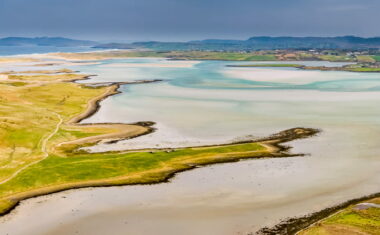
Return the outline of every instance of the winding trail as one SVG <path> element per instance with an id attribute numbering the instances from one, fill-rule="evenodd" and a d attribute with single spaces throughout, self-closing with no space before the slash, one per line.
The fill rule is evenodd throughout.
<path id="1" fill-rule="evenodd" d="M 3 184 L 9 181 L 15 177 L 21 172 L 27 168 L 31 166 L 40 162 L 45 159 L 49 156 L 49 154 L 47 150 L 47 144 L 48 142 L 58 131 L 63 122 L 63 120 L 61 116 L 57 113 L 55 112 L 51 112 L 55 115 L 56 115 L 59 120 L 53 132 L 48 135 L 45 139 L 43 139 L 41 147 L 41 152 L 43 153 L 43 157 L 40 159 L 36 161 L 30 163 L 24 166 L 16 171 L 10 176 L 8 178 L 1 181 L 0 180 L 0 184 Z"/>

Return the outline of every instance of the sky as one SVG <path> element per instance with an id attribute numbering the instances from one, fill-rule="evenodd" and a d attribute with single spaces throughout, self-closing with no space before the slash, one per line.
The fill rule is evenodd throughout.
<path id="1" fill-rule="evenodd" d="M 375 36 L 380 36 L 380 29 L 377 16 L 380 11 L 380 0 L 375 0 L 0 0 L 0 37 L 15 36 L 61 36 L 82 39 L 88 39 L 102 41 L 145 41 L 149 40 L 172 41 L 182 41 L 211 38 L 230 39 L 244 39 L 254 36 L 333 36 L 352 35 L 368 37 Z"/>

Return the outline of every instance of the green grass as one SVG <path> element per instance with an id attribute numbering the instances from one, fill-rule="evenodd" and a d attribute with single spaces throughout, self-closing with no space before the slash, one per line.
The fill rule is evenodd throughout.
<path id="1" fill-rule="evenodd" d="M 347 62 L 372 63 L 380 60 L 380 55 L 364 55 L 351 56 L 346 54 L 346 52 L 336 51 L 325 51 L 321 53 L 315 53 L 307 51 L 275 50 L 242 52 L 216 51 L 196 51 L 192 50 L 188 51 L 175 50 L 171 51 L 122 51 L 102 52 L 74 53 L 58 53 L 59 56 L 62 56 L 68 59 L 80 59 L 84 60 L 99 59 L 118 58 L 141 57 L 154 57 L 169 58 L 183 60 L 215 60 L 238 61 L 294 61 L 292 60 L 301 61 L 316 61 Z M 329 54 L 322 54 L 324 53 L 331 53 Z"/>
<path id="2" fill-rule="evenodd" d="M 16 201 L 21 199 L 16 194 L 29 191 L 32 192 L 50 186 L 70 185 L 59 189 L 69 188 L 87 181 L 94 182 L 98 180 L 100 185 L 108 185 L 129 184 L 158 182 L 163 180 L 173 172 L 189 169 L 194 165 L 199 165 L 231 161 L 246 158 L 250 158 L 260 156 L 270 156 L 264 147 L 257 143 L 246 143 L 224 146 L 205 147 L 180 149 L 169 152 L 163 150 L 152 152 L 147 151 L 143 152 L 107 153 L 100 153 L 96 154 L 82 153 L 75 154 L 68 157 L 61 157 L 52 155 L 36 164 L 29 167 L 13 178 L 9 181 L 0 185 L 0 197 L 3 201 L 0 200 L 0 213 L 5 211 L 10 208 L 7 201 L 11 199 Z M 109 181 L 106 179 L 114 179 Z M 58 189 L 51 189 L 54 191 Z"/>
<path id="3" fill-rule="evenodd" d="M 27 85 L 29 83 L 21 82 L 4 82 L 0 83 L 1 85 L 5 85 L 19 87 Z"/>
<path id="4" fill-rule="evenodd" d="M 74 182 L 80 181 L 105 179 L 113 177 L 125 176 L 129 174 L 140 173 L 154 169 L 159 169 L 164 166 L 169 167 L 173 170 L 178 169 L 188 168 L 188 164 L 201 164 L 210 163 L 220 160 L 225 160 L 227 156 L 232 158 L 236 157 L 253 156 L 258 153 L 250 153 L 253 151 L 263 151 L 266 149 L 259 144 L 253 143 L 235 145 L 219 147 L 199 148 L 192 148 L 180 149 L 172 152 L 160 151 L 151 153 L 147 151 L 143 152 L 110 153 L 92 154 L 79 154 L 65 158 L 60 157 L 53 155 L 27 169 L 7 183 L 0 185 L 0 191 L 2 195 L 12 194 L 23 191 L 55 184 Z"/>
<path id="5" fill-rule="evenodd" d="M 274 55 L 255 55 L 251 56 L 247 56 L 249 57 L 246 59 L 244 60 L 251 61 L 273 61 L 277 60 L 276 56 Z"/>
<path id="6" fill-rule="evenodd" d="M 352 58 L 342 55 L 323 55 L 319 56 L 320 61 L 321 60 L 335 62 L 347 61 L 351 61 L 352 59 Z"/>
<path id="7" fill-rule="evenodd" d="M 296 64 L 252 64 L 248 65 L 233 65 L 233 67 L 291 67 L 295 68 L 302 67 L 302 65 Z"/>
<path id="8" fill-rule="evenodd" d="M 380 68 L 363 67 L 357 67 L 359 68 L 347 68 L 347 71 L 358 72 L 380 72 Z"/>
<path id="9" fill-rule="evenodd" d="M 351 234 L 359 234 L 359 232 L 363 233 L 376 235 L 380 233 L 380 208 L 371 208 L 360 210 L 354 209 L 354 206 L 350 206 L 342 211 L 322 221 L 308 229 L 302 232 L 301 235 L 333 234 L 337 234 L 337 232 L 333 230 L 339 229 L 340 233 Z M 368 202 L 376 203 L 380 203 L 380 199 L 373 199 Z"/>
<path id="10" fill-rule="evenodd" d="M 76 139 L 88 137 L 96 135 L 100 135 L 105 133 L 99 132 L 83 132 L 83 128 L 82 130 L 69 130 L 61 129 L 57 132 L 56 137 L 61 138 L 69 139 L 72 137 L 74 137 Z"/>
<path id="11" fill-rule="evenodd" d="M 358 61 L 358 62 L 371 63 L 377 62 L 376 61 L 372 56 L 366 55 L 359 55 L 361 56 L 356 56 L 356 57 Z"/>
<path id="12" fill-rule="evenodd" d="M 73 116 L 82 112 L 86 108 L 88 100 L 105 92 L 105 88 L 90 89 L 84 88 L 79 85 L 71 83 L 54 83 L 31 87 L 24 86 L 20 87 L 9 86 L 0 84 L 1 91 L 0 98 L 0 180 L 8 176 L 13 172 L 22 167 L 43 157 L 41 150 L 42 141 L 54 130 L 59 121 L 55 113 L 60 114 L 64 120 L 68 120 Z"/>
<path id="13" fill-rule="evenodd" d="M 161 55 L 164 55 L 170 58 L 183 59 L 189 59 L 212 60 L 216 60 L 237 61 L 272 61 L 277 60 L 276 56 L 275 55 L 267 54 L 249 53 L 227 52 L 210 52 L 198 51 L 180 52 L 176 51 L 178 52 L 169 52 Z"/>
<path id="14" fill-rule="evenodd" d="M 8 75 L 8 79 L 12 80 L 31 81 L 45 81 L 64 80 L 69 80 L 82 79 L 84 76 L 80 74 L 75 74 L 70 73 L 66 74 L 55 74 L 53 75 L 49 74 L 29 75 L 16 75 L 12 74 Z"/>
<path id="15" fill-rule="evenodd" d="M 375 61 L 380 62 L 380 55 L 374 55 L 376 56 L 372 56 L 372 57 Z"/>
<path id="16" fill-rule="evenodd" d="M 272 61 L 277 60 L 276 55 L 267 53 L 255 52 L 246 53 L 234 52 L 223 52 L 201 51 L 168 51 L 164 52 L 154 51 L 117 51 L 113 52 L 87 53 L 82 53 L 78 54 L 74 53 L 64 53 L 58 54 L 69 59 L 99 59 L 114 58 L 137 57 L 163 57 L 176 59 L 191 60 L 218 60 L 241 61 Z"/>

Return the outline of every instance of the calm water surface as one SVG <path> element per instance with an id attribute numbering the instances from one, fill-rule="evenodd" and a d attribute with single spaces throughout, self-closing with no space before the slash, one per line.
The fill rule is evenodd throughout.
<path id="1" fill-rule="evenodd" d="M 229 68 L 224 65 L 237 62 L 204 61 L 189 67 L 177 62 L 150 58 L 144 59 L 109 60 L 97 65 L 90 65 L 74 68 L 86 73 L 99 74 L 90 81 L 129 81 L 141 79 L 164 79 L 159 83 L 123 86 L 120 94 L 109 98 L 103 102 L 100 111 L 84 122 L 122 122 L 155 121 L 157 130 L 153 134 L 112 145 L 97 146 L 91 150 L 192 145 L 225 142 L 240 139 L 264 136 L 295 126 L 320 128 L 323 132 L 316 137 L 291 142 L 292 152 L 310 154 L 305 157 L 251 160 L 206 167 L 179 174 L 170 183 L 148 186 L 132 186 L 75 190 L 27 200 L 11 214 L 2 218 L 0 234 L 179 234 L 244 234 L 258 230 L 261 226 L 273 225 L 284 218 L 306 214 L 349 199 L 380 191 L 380 152 L 378 145 L 380 138 L 380 75 L 372 73 L 305 71 L 289 68 Z M 302 62 L 306 64 L 334 66 L 336 64 L 323 62 Z"/>

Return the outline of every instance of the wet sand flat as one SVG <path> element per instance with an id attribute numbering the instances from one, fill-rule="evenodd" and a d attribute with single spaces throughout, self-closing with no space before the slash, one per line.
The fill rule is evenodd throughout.
<path id="1" fill-rule="evenodd" d="M 121 94 L 103 101 L 101 110 L 87 122 L 131 122 L 151 119 L 158 123 L 156 132 L 144 139 L 135 139 L 121 142 L 108 148 L 127 147 L 137 144 L 148 146 L 161 145 L 178 145 L 191 141 L 230 140 L 248 135 L 263 136 L 283 129 L 299 126 L 320 128 L 322 132 L 312 139 L 292 141 L 293 153 L 309 153 L 309 156 L 293 158 L 250 160 L 200 168 L 179 174 L 169 183 L 147 186 L 132 186 L 75 190 L 28 200 L 22 203 L 15 211 L 1 219 L 0 233 L 19 234 L 126 234 L 178 234 L 178 230 L 185 234 L 243 234 L 256 231 L 262 227 L 276 224 L 283 219 L 316 211 L 347 200 L 379 191 L 380 177 L 378 170 L 380 166 L 378 143 L 380 139 L 379 110 L 380 93 L 375 86 L 380 79 L 378 75 L 350 75 L 335 72 L 333 78 L 320 77 L 321 83 L 315 84 L 313 79 L 306 80 L 307 88 L 283 88 L 275 76 L 267 82 L 274 82 L 272 89 L 226 89 L 233 84 L 249 84 L 250 80 L 236 74 L 228 77 L 223 75 L 225 68 L 221 62 L 203 62 L 194 66 L 190 72 L 187 67 L 180 71 L 159 71 L 156 76 L 165 76 L 169 82 L 124 87 Z M 142 77 L 150 77 L 157 70 L 148 71 L 133 70 Z M 353 83 L 353 79 L 361 79 L 361 84 Z M 160 132 L 160 126 L 168 127 Z M 317 73 L 324 76 L 325 72 Z"/>

